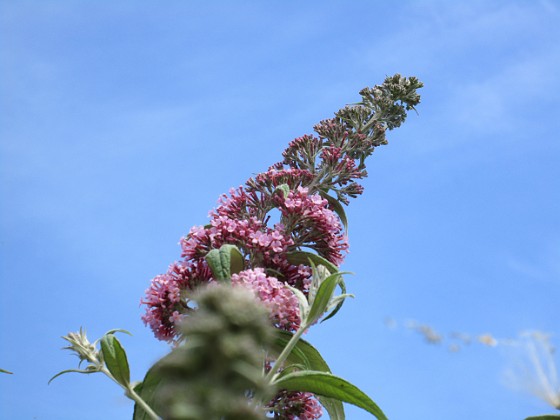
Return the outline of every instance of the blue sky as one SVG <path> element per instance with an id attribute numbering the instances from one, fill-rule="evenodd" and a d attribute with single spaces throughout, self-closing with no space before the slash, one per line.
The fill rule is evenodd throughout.
<path id="1" fill-rule="evenodd" d="M 419 77 L 425 84 L 422 104 L 370 159 L 365 193 L 348 208 L 351 251 L 343 269 L 356 273 L 346 281 L 355 297 L 336 318 L 314 329 L 306 338 L 321 350 L 335 373 L 363 388 L 392 419 L 515 419 L 554 411 L 528 393 L 511 389 L 503 375 L 511 358 L 507 349 L 472 344 L 455 353 L 426 343 L 403 324 L 412 319 L 449 334 L 454 331 L 510 337 L 530 328 L 550 332 L 559 346 L 560 256 L 560 107 L 557 96 L 560 89 L 560 3 L 556 1 L 385 2 L 377 1 L 163 2 L 1 1 L 0 6 L 0 194 L 1 263 L 0 366 L 15 373 L 0 377 L 0 412 L 5 419 L 118 419 L 131 417 L 132 406 L 117 387 L 101 376 L 67 375 L 46 386 L 53 373 L 75 366 L 78 360 L 62 350 L 61 336 L 84 325 L 92 339 L 113 328 L 126 328 L 135 335 L 124 339 L 135 380 L 168 349 L 141 324 L 139 301 L 152 278 L 180 256 L 178 241 L 193 225 L 204 224 L 219 195 L 273 164 L 291 139 L 312 131 L 312 126 L 346 104 L 358 101 L 358 90 L 396 72 Z M 348 419 L 370 419 L 365 413 L 348 406 Z M 397 328 L 387 328 L 385 318 L 397 320 Z"/>

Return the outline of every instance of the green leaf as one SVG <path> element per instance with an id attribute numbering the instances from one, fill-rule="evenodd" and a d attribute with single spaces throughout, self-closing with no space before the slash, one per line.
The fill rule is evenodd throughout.
<path id="1" fill-rule="evenodd" d="M 556 420 L 560 419 L 560 415 L 552 414 L 550 415 L 534 416 L 526 418 L 525 420 Z"/>
<path id="2" fill-rule="evenodd" d="M 287 258 L 290 263 L 294 265 L 304 264 L 309 266 L 310 261 L 316 265 L 322 265 L 329 270 L 331 274 L 338 272 L 338 267 L 326 259 L 316 254 L 310 252 L 300 251 L 293 251 L 287 253 Z"/>
<path id="3" fill-rule="evenodd" d="M 244 259 L 240 251 L 235 245 L 225 244 L 220 247 L 220 249 L 213 249 L 207 253 L 205 258 L 210 268 L 215 279 L 220 281 L 229 280 L 232 274 L 238 273 L 244 269 Z"/>
<path id="4" fill-rule="evenodd" d="M 244 270 L 244 266 L 245 262 L 243 256 L 240 251 L 236 246 L 232 245 L 223 245 L 220 249 L 221 252 L 223 248 L 225 250 L 222 252 L 229 254 L 230 266 L 230 274 L 236 274 Z"/>
<path id="5" fill-rule="evenodd" d="M 222 267 L 219 250 L 217 249 L 212 249 L 206 254 L 205 259 L 209 266 L 212 272 L 213 276 L 216 280 L 226 280 L 227 278 L 226 272 L 224 271 L 224 267 Z"/>
<path id="6" fill-rule="evenodd" d="M 340 274 L 336 273 L 337 274 L 332 274 L 322 281 L 316 294 L 306 320 L 305 321 L 307 327 L 319 319 L 325 311 L 327 307 L 335 289 L 341 278 Z"/>
<path id="7" fill-rule="evenodd" d="M 126 353 L 119 341 L 113 334 L 106 334 L 101 339 L 100 343 L 104 361 L 107 368 L 111 374 L 121 385 L 126 386 L 130 383 L 130 372 L 128 363 Z"/>
<path id="8" fill-rule="evenodd" d="M 14 374 L 11 372 L 0 368 L 0 373 L 10 374 Z"/>
<path id="9" fill-rule="evenodd" d="M 289 186 L 286 184 L 282 184 L 278 186 L 277 186 L 274 192 L 277 193 L 282 193 L 284 198 L 287 198 L 289 194 L 290 190 Z"/>
<path id="10" fill-rule="evenodd" d="M 295 346 L 285 362 L 285 366 L 302 366 L 309 370 L 331 373 L 330 368 L 317 349 L 308 342 L 304 340 L 300 339 Z M 325 397 L 318 398 L 327 411 L 331 420 L 345 420 L 345 415 L 343 405 L 341 401 L 336 399 Z M 279 355 L 293 336 L 291 332 L 276 329 L 274 342 L 270 350 L 273 355 Z"/>
<path id="11" fill-rule="evenodd" d="M 135 386 L 134 390 L 142 399 L 145 403 L 153 409 L 156 413 L 160 413 L 160 408 L 157 404 L 158 400 L 156 395 L 159 387 L 162 381 L 162 377 L 158 370 L 159 364 L 163 359 L 160 359 L 157 363 L 152 366 L 147 372 L 142 382 Z M 151 417 L 144 411 L 142 407 L 135 403 L 133 416 L 133 420 L 151 420 Z"/>
<path id="12" fill-rule="evenodd" d="M 352 404 L 365 410 L 372 414 L 379 420 L 387 420 L 387 418 L 379 407 L 364 393 L 360 389 L 343 379 L 329 373 L 313 371 L 301 371 L 291 373 L 278 379 L 275 384 L 280 389 L 285 389 L 291 391 L 310 392 L 321 397 L 326 397 Z"/>
<path id="13" fill-rule="evenodd" d="M 340 310 L 344 303 L 345 299 L 342 299 L 330 313 L 330 314 L 321 320 L 321 323 L 331 318 Z M 345 283 L 342 277 L 341 278 L 338 284 L 338 285 L 341 289 L 341 294 L 346 294 L 346 288 Z"/>
<path id="14" fill-rule="evenodd" d="M 317 349 L 308 342 L 300 338 L 294 347 L 286 360 L 286 365 L 297 364 L 303 365 L 306 369 L 310 370 L 326 372 L 331 372 L 330 368 Z M 275 329 L 275 339 L 270 349 L 271 353 L 276 356 L 279 355 L 286 346 L 293 336 L 291 332 Z"/>
<path id="15" fill-rule="evenodd" d="M 111 329 L 113 330 L 109 330 L 105 335 L 114 334 L 118 332 L 124 333 L 130 336 L 132 336 L 132 335 L 129 331 L 122 329 Z"/>
<path id="16" fill-rule="evenodd" d="M 330 398 L 316 395 L 316 397 L 323 406 L 327 411 L 331 420 L 345 420 L 345 415 L 343 403 L 339 400 L 334 398 Z"/>
<path id="17" fill-rule="evenodd" d="M 339 217 L 343 225 L 345 232 L 348 233 L 348 223 L 346 215 L 344 208 L 340 202 L 335 198 L 330 195 L 324 191 L 319 192 L 322 198 L 326 199 L 331 206 L 333 210 Z"/>

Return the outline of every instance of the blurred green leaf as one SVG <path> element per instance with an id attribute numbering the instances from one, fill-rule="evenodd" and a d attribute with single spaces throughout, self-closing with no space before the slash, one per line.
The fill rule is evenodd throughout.
<path id="1" fill-rule="evenodd" d="M 552 414 L 550 415 L 534 416 L 526 418 L 525 420 L 556 420 L 560 419 L 560 415 Z"/>
<path id="2" fill-rule="evenodd" d="M 310 392 L 321 397 L 326 397 L 352 404 L 365 410 L 372 414 L 379 420 L 387 420 L 387 418 L 379 407 L 364 393 L 360 389 L 343 379 L 326 372 L 308 371 L 292 372 L 278 379 L 275 384 L 279 388 L 291 391 Z"/>
<path id="3" fill-rule="evenodd" d="M 0 373 L 13 374 L 12 372 L 5 370 L 0 368 Z"/>
<path id="4" fill-rule="evenodd" d="M 126 386 L 130 383 L 130 372 L 128 363 L 126 353 L 119 341 L 113 334 L 106 334 L 101 338 L 100 343 L 104 361 L 107 368 L 111 374 L 121 385 Z"/>
<path id="5" fill-rule="evenodd" d="M 165 358 L 169 357 L 169 354 L 161 359 L 148 370 L 143 381 L 134 387 L 134 391 L 140 396 L 142 400 L 150 406 L 156 413 L 160 413 L 161 410 L 158 404 L 157 393 L 162 381 L 162 377 L 159 369 L 159 365 Z M 151 417 L 137 404 L 134 405 L 133 420 L 151 420 Z"/>

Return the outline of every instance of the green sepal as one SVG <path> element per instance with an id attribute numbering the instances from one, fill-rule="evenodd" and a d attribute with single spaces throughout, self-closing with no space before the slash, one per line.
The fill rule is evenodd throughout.
<path id="1" fill-rule="evenodd" d="M 365 410 L 372 414 L 379 420 L 387 420 L 387 418 L 380 408 L 367 395 L 354 385 L 341 378 L 326 372 L 310 371 L 301 371 L 288 374 L 278 379 L 275 384 L 278 388 L 290 391 L 310 392 L 320 397 L 326 397 L 352 404 Z"/>
<path id="2" fill-rule="evenodd" d="M 304 251 L 293 251 L 287 253 L 286 257 L 291 264 L 296 265 L 302 264 L 309 265 L 311 261 L 314 265 L 322 265 L 329 270 L 330 273 L 333 274 L 338 272 L 338 267 L 323 257 L 313 253 Z"/>
<path id="3" fill-rule="evenodd" d="M 119 341 L 113 334 L 106 334 L 101 338 L 100 343 L 104 362 L 107 368 L 116 381 L 125 387 L 129 385 L 130 381 L 130 372 L 128 363 L 126 353 Z"/>
<path id="4" fill-rule="evenodd" d="M 346 214 L 344 208 L 340 202 L 335 198 L 330 195 L 326 192 L 321 190 L 319 193 L 322 198 L 326 199 L 329 204 L 332 208 L 335 213 L 337 214 L 343 225 L 345 232 L 348 233 L 348 223 Z"/>
<path id="5" fill-rule="evenodd" d="M 0 368 L 0 373 L 11 374 L 12 374 L 14 373 Z"/>
<path id="6" fill-rule="evenodd" d="M 243 256 L 239 250 L 235 245 L 225 244 L 218 249 L 213 249 L 207 253 L 205 259 L 211 269 L 213 276 L 216 280 L 223 281 L 231 279 L 231 275 L 238 273 L 244 269 L 244 260 Z"/>

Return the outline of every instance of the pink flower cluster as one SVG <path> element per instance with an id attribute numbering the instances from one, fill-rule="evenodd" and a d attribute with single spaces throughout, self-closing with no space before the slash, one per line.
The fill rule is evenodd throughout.
<path id="1" fill-rule="evenodd" d="M 303 392 L 296 392 L 281 391 L 277 395 L 269 404 L 270 408 L 274 408 L 276 418 L 291 420 L 312 420 L 319 419 L 322 415 L 322 408 L 318 401 L 314 397 L 313 393 Z"/>
<path id="2" fill-rule="evenodd" d="M 329 207 L 328 202 L 318 194 L 310 194 L 308 188 L 300 186 L 286 194 L 248 186 L 247 188 L 240 187 L 221 197 L 218 207 L 210 212 L 210 225 L 193 227 L 187 236 L 181 239 L 183 261 L 173 264 L 167 273 L 156 276 L 141 303 L 147 307 L 142 319 L 151 328 L 158 339 L 172 341 L 177 335 L 176 324 L 189 310 L 185 302 L 190 290 L 201 284 L 213 282 L 212 274 L 204 258 L 210 250 L 219 248 L 225 244 L 232 244 L 238 247 L 245 259 L 246 277 L 251 273 L 257 277 L 261 288 L 267 282 L 271 295 L 261 289 L 258 294 L 262 301 L 274 300 L 273 318 L 275 325 L 280 328 L 294 331 L 299 325 L 299 316 L 288 302 L 296 302 L 292 292 L 283 285 L 288 284 L 307 293 L 312 268 L 304 264 L 295 265 L 289 262 L 289 252 L 301 249 L 311 249 L 338 266 L 342 263 L 348 244 L 339 219 Z M 276 177 L 307 179 L 308 175 L 305 171 L 283 171 L 280 176 L 272 169 L 259 178 L 263 186 L 267 185 L 266 177 L 273 183 Z M 266 224 L 268 210 L 278 207 L 283 221 L 271 227 Z M 280 309 L 280 301 L 288 305 L 285 311 Z M 267 277 L 265 270 L 275 273 L 273 277 Z"/>
<path id="3" fill-rule="evenodd" d="M 234 286 L 241 286 L 253 291 L 258 298 L 267 305 L 270 311 L 271 320 L 276 327 L 286 330 L 294 330 L 298 328 L 300 324 L 299 304 L 295 295 L 280 281 L 276 278 L 267 276 L 264 269 L 260 268 L 243 271 L 237 274 L 233 274 L 231 279 Z"/>
<path id="4" fill-rule="evenodd" d="M 211 277 L 210 269 L 204 261 L 194 261 L 173 263 L 165 274 L 158 275 L 152 280 L 151 285 L 146 291 L 145 297 L 140 302 L 146 306 L 146 312 L 142 317 L 142 321 L 152 329 L 156 338 L 167 341 L 171 341 L 176 337 L 177 333 L 175 326 L 191 308 L 188 307 L 188 301 L 184 294 L 185 290 L 194 288 L 200 283 L 208 281 Z"/>
<path id="5" fill-rule="evenodd" d="M 297 247 L 305 247 L 314 249 L 317 253 L 337 265 L 341 264 L 344 258 L 343 254 L 348 248 L 348 243 L 338 216 L 330 209 L 327 201 L 318 194 L 309 195 L 307 188 L 299 187 L 294 191 L 290 191 L 287 197 L 279 202 L 279 208 L 286 221 L 286 225 L 292 233 L 292 240 Z"/>

